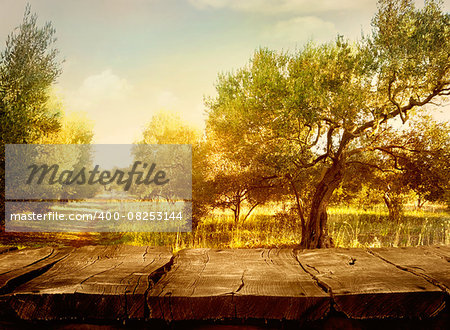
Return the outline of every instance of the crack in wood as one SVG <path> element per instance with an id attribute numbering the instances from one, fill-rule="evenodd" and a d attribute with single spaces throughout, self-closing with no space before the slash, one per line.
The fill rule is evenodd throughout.
<path id="1" fill-rule="evenodd" d="M 438 288 L 448 295 L 450 295 L 450 288 L 448 287 L 444 284 L 439 282 L 439 281 L 428 275 L 420 272 L 418 272 L 413 269 L 409 267 L 399 265 L 385 258 L 374 251 L 370 250 L 366 250 L 366 252 L 374 256 L 387 263 L 392 265 L 401 270 L 422 278 Z M 413 268 L 418 268 L 422 269 L 419 267 L 415 267 Z"/>
<path id="2" fill-rule="evenodd" d="M 238 290 L 235 290 L 233 294 L 235 294 L 239 292 L 244 286 L 244 278 L 246 270 L 244 270 L 241 276 L 241 283 L 237 289 Z"/>
<path id="3" fill-rule="evenodd" d="M 148 319 L 150 316 L 150 307 L 147 300 L 150 289 L 151 291 L 164 275 L 167 275 L 170 271 L 175 263 L 175 259 L 179 257 L 173 254 L 168 263 L 165 264 L 149 274 L 148 279 L 148 286 L 144 294 L 144 319 Z M 162 304 L 161 298 L 159 303 L 164 319 L 164 310 Z M 164 291 L 165 284 L 158 295 L 158 296 Z M 170 308 L 171 310 L 171 302 L 169 301 Z M 169 283 L 167 281 L 166 285 Z"/>
<path id="4" fill-rule="evenodd" d="M 320 273 L 319 270 L 317 270 L 314 266 L 307 264 L 305 264 L 306 266 L 313 269 L 319 274 Z"/>
<path id="5" fill-rule="evenodd" d="M 261 257 L 269 267 L 271 262 L 273 265 L 273 260 L 271 259 L 269 254 L 271 249 L 267 250 L 266 256 L 264 256 L 266 250 L 264 249 L 263 248 L 261 255 Z M 269 262 L 270 260 L 270 263 Z"/>
<path id="6" fill-rule="evenodd" d="M 147 246 L 145 251 L 144 252 L 142 257 L 144 262 L 146 261 L 145 255 L 146 256 L 148 252 L 148 248 L 150 247 Z"/>
<path id="7" fill-rule="evenodd" d="M 49 254 L 29 264 L 22 267 L 22 268 L 26 268 L 36 264 L 47 259 L 52 256 L 55 250 L 53 249 L 52 249 Z M 12 270 L 2 273 L 0 273 L 0 275 L 4 275 L 14 271 L 16 271 L 16 269 L 12 269 Z"/>
<path id="8" fill-rule="evenodd" d="M 139 275 L 137 282 L 133 290 L 132 294 L 134 295 L 140 283 L 141 279 L 144 275 Z M 148 251 L 149 247 L 147 246 L 145 251 L 143 255 L 143 262 L 145 263 L 146 258 L 145 257 L 146 254 L 148 254 Z M 156 260 L 156 258 L 153 258 L 150 263 L 147 264 L 144 268 L 149 266 L 153 264 Z M 134 273 L 131 273 L 131 274 L 124 278 L 124 280 L 129 277 L 133 276 Z M 158 256 L 160 260 L 162 257 L 162 253 L 161 253 Z"/>
<path id="9" fill-rule="evenodd" d="M 99 253 L 93 261 L 88 260 L 86 265 L 80 268 L 78 271 L 82 270 L 90 266 L 91 266 L 96 263 L 102 258 Z M 108 247 L 107 246 L 103 249 L 103 253 L 106 253 L 108 251 Z M 103 256 L 107 259 L 111 259 L 106 255 Z"/>
<path id="10" fill-rule="evenodd" d="M 43 274 L 53 267 L 56 264 L 67 257 L 67 255 L 41 267 L 25 273 L 9 280 L 4 286 L 0 288 L 0 295 L 5 295 L 13 292 L 16 288 L 25 283 Z M 42 260 L 47 259 L 43 258 Z M 31 265 L 25 266 L 27 267 Z"/>
<path id="11" fill-rule="evenodd" d="M 23 267 L 24 268 L 26 268 L 36 264 L 51 257 L 54 254 L 55 250 L 56 249 L 52 249 L 50 253 L 46 256 L 44 256 L 44 257 L 33 262 Z"/>
<path id="12" fill-rule="evenodd" d="M 306 268 L 300 261 L 296 252 L 297 251 L 292 251 L 292 254 L 295 259 L 300 266 L 314 281 L 317 286 L 326 293 L 330 295 L 330 297 L 334 302 L 333 293 L 331 287 L 326 284 L 326 283 L 322 281 L 316 276 L 306 269 Z"/>

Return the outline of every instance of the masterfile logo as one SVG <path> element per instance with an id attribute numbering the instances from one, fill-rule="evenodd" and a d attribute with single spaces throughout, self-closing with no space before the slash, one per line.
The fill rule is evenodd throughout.
<path id="1" fill-rule="evenodd" d="M 6 145 L 5 188 L 6 195 L 5 212 L 5 231 L 32 232 L 176 232 L 186 232 L 192 230 L 192 151 L 190 145 L 153 145 L 138 144 L 134 145 Z"/>
<path id="2" fill-rule="evenodd" d="M 143 184 L 148 185 L 153 183 L 156 185 L 163 185 L 169 182 L 170 179 L 166 178 L 166 172 L 162 170 L 155 171 L 156 165 L 154 162 L 149 166 L 146 162 L 135 161 L 130 171 L 126 172 L 117 169 L 113 172 L 107 170 L 99 171 L 99 165 L 95 165 L 94 169 L 88 171 L 85 166 L 76 172 L 73 170 L 64 170 L 59 173 L 59 164 L 54 164 L 50 166 L 44 164 L 39 166 L 35 164 L 28 166 L 30 173 L 26 182 L 27 186 L 33 183 L 42 184 L 46 178 L 48 184 L 53 185 L 58 183 L 62 185 L 90 185 L 99 184 L 104 186 L 115 183 L 119 185 L 124 185 L 124 190 L 128 191 L 133 183 L 139 185 Z M 145 171 L 139 171 L 139 165 L 143 170 L 147 170 L 145 175 Z M 133 177 L 137 178 L 133 182 Z M 157 173 L 153 175 L 154 171 Z"/>
<path id="3" fill-rule="evenodd" d="M 192 153 L 190 145 L 151 145 L 138 144 L 134 145 L 6 145 L 6 183 L 5 187 L 6 199 L 15 200 L 22 199 L 31 200 L 62 199 L 66 200 L 90 198 L 102 191 L 125 191 L 128 197 L 148 200 L 157 197 L 174 200 L 190 200 L 192 195 Z"/>

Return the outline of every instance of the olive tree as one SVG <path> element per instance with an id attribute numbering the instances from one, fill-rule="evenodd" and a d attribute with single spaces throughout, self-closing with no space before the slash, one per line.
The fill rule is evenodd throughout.
<path id="1" fill-rule="evenodd" d="M 217 95 L 207 101 L 208 111 L 208 126 L 222 138 L 223 146 L 235 160 L 248 164 L 265 162 L 277 169 L 284 166 L 288 161 L 293 174 L 301 173 L 309 168 L 322 167 L 321 174 L 313 177 L 310 183 L 315 189 L 308 203 L 308 216 L 302 236 L 302 248 L 316 248 L 332 246 L 332 241 L 327 232 L 327 206 L 334 191 L 340 184 L 348 167 L 348 162 L 356 160 L 361 153 L 380 150 L 376 139 L 378 130 L 396 119 L 406 122 L 410 112 L 432 102 L 436 102 L 449 95 L 450 87 L 449 67 L 450 45 L 449 15 L 444 13 L 436 1 L 427 1 L 423 9 L 416 9 L 412 1 L 402 0 L 379 0 L 378 11 L 372 21 L 373 33 L 354 44 L 339 37 L 333 42 L 321 45 L 309 44 L 296 54 L 280 53 L 265 49 L 257 50 L 248 65 L 234 72 L 220 75 L 216 87 Z"/>
<path id="2" fill-rule="evenodd" d="M 2 52 L 0 58 L 0 119 L 2 127 L 1 139 L 3 144 L 10 143 L 32 143 L 42 136 L 59 128 L 59 111 L 48 107 L 49 94 L 50 88 L 60 73 L 60 63 L 57 58 L 58 50 L 53 47 L 55 42 L 55 30 L 49 22 L 42 27 L 37 26 L 37 15 L 31 13 L 31 7 L 27 5 L 22 24 L 12 33 L 7 37 L 6 47 Z"/>
<path id="3" fill-rule="evenodd" d="M 362 199 L 374 201 L 374 197 L 378 198 L 377 202 L 383 200 L 388 209 L 390 219 L 398 222 L 402 215 L 403 204 L 414 195 L 417 199 L 417 208 L 421 208 L 426 201 L 437 202 L 445 202 L 450 188 L 450 127 L 448 123 L 435 121 L 429 116 L 414 117 L 410 119 L 408 127 L 398 132 L 391 128 L 380 130 L 377 137 L 377 150 L 359 154 L 357 159 L 346 162 L 349 166 L 342 184 L 342 194 L 348 200 L 354 199 L 361 203 Z"/>
<path id="4" fill-rule="evenodd" d="M 0 120 L 1 128 L 0 165 L 1 207 L 0 212 L 4 209 L 5 144 L 16 144 L 33 143 L 46 134 L 57 131 L 60 126 L 58 109 L 52 109 L 48 106 L 49 92 L 52 85 L 60 73 L 60 63 L 57 58 L 58 50 L 54 48 L 55 36 L 55 30 L 49 22 L 40 28 L 37 24 L 37 16 L 31 13 L 31 7 L 27 5 L 22 23 L 7 37 L 6 46 L 0 53 Z"/>

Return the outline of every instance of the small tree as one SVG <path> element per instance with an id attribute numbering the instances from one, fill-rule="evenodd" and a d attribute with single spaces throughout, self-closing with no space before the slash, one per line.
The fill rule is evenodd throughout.
<path id="1" fill-rule="evenodd" d="M 5 144 L 14 144 L 33 143 L 41 137 L 51 132 L 57 131 L 60 127 L 58 110 L 49 108 L 48 103 L 50 88 L 60 73 L 60 64 L 57 59 L 58 50 L 53 48 L 55 41 L 55 30 L 49 22 L 42 27 L 37 26 L 37 16 L 31 13 L 31 7 L 27 5 L 21 25 L 8 36 L 5 49 L 0 53 L 0 115 L 1 131 L 0 162 L 1 210 L 3 214 L 4 203 L 5 157 Z"/>
<path id="2" fill-rule="evenodd" d="M 11 143 L 31 143 L 46 134 L 59 128 L 59 110 L 48 108 L 49 91 L 61 71 L 57 57 L 58 51 L 53 46 L 55 42 L 55 30 L 49 22 L 42 27 L 37 27 L 37 15 L 31 13 L 31 8 L 27 4 L 22 24 L 12 33 L 8 37 L 5 50 L 0 55 L 0 120 L 3 129 L 1 135 L 2 144 Z"/>
<path id="3" fill-rule="evenodd" d="M 213 195 L 212 187 L 208 181 L 208 161 L 206 157 L 207 151 L 207 146 L 202 139 L 200 130 L 186 123 L 178 114 L 168 111 L 158 111 L 146 125 L 143 132 L 142 138 L 137 144 L 190 144 L 192 148 L 192 225 L 195 228 L 200 219 L 206 215 L 209 210 L 210 201 Z M 163 189 L 139 187 L 133 187 L 139 195 L 148 197 L 157 195 L 163 190 L 168 191 L 167 186 Z M 164 154 L 163 156 L 173 158 L 173 154 Z M 135 156 L 141 156 L 137 147 Z M 183 164 L 188 165 L 186 161 L 182 161 Z M 178 188 L 185 189 L 185 187 L 179 187 Z M 174 161 L 180 161 L 178 158 Z"/>
<path id="4" fill-rule="evenodd" d="M 413 192 L 417 195 L 419 208 L 427 201 L 444 201 L 450 186 L 450 128 L 448 124 L 436 122 L 429 116 L 411 118 L 409 128 L 397 133 L 391 128 L 382 129 L 377 135 L 377 150 L 359 154 L 359 159 L 347 162 L 350 166 L 343 181 L 344 191 L 350 192 L 350 198 L 365 188 L 376 194 L 387 206 L 391 220 L 398 222 L 401 217 L 405 198 Z"/>
<path id="5" fill-rule="evenodd" d="M 234 225 L 237 226 L 244 223 L 254 210 L 258 206 L 262 205 L 273 199 L 277 188 L 276 184 L 269 179 L 265 179 L 260 173 L 251 173 L 246 170 L 235 170 L 215 172 L 214 177 L 211 182 L 214 186 L 214 192 L 215 198 L 211 201 L 213 207 L 225 209 L 229 209 L 233 212 L 234 218 Z M 244 212 L 243 210 L 246 205 L 248 211 Z"/>
<path id="6" fill-rule="evenodd" d="M 139 143 L 148 144 L 195 144 L 199 141 L 201 134 L 199 130 L 188 124 L 176 113 L 163 110 L 161 110 L 156 113 L 146 125 L 143 132 L 143 136 Z"/>
<path id="7" fill-rule="evenodd" d="M 412 151 L 404 157 L 399 160 L 402 167 L 402 183 L 417 194 L 417 207 L 420 208 L 428 201 L 432 202 L 445 201 L 446 196 L 450 189 L 450 127 L 448 123 L 439 123 L 433 120 L 429 117 L 424 117 L 412 123 L 411 128 L 403 135 L 403 140 L 408 141 Z"/>

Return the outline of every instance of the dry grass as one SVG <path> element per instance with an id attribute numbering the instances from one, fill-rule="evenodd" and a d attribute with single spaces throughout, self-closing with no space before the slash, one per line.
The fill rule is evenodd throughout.
<path id="1" fill-rule="evenodd" d="M 0 245 L 32 246 L 55 245 L 70 245 L 77 246 L 89 244 L 121 244 L 163 246 L 169 246 L 175 251 L 188 247 L 199 248 L 248 248 L 265 247 L 270 248 L 293 247 L 300 243 L 301 231 L 299 222 L 287 213 L 278 213 L 282 208 L 271 206 L 260 209 L 247 219 L 245 223 L 235 227 L 231 215 L 224 212 L 216 212 L 204 219 L 192 233 L 95 233 L 73 234 L 68 233 L 52 234 L 37 234 L 33 233 L 12 235 L 3 233 Z M 450 214 L 444 210 L 407 211 L 400 223 L 394 223 L 390 221 L 386 210 L 381 207 L 373 210 L 361 210 L 353 208 L 329 208 L 329 231 L 337 247 L 392 247 L 430 245 L 450 245 Z"/>
<path id="2" fill-rule="evenodd" d="M 450 215 L 442 209 L 436 212 L 424 211 L 407 211 L 400 223 L 394 223 L 389 220 L 387 211 L 381 208 L 373 210 L 360 210 L 352 208 L 330 208 L 329 213 L 329 231 L 337 247 L 390 247 L 432 245 L 450 245 Z M 123 239 L 124 243 L 172 246 L 175 251 L 185 247 L 218 248 L 294 247 L 300 243 L 301 231 L 299 223 L 291 217 L 273 214 L 273 208 L 269 208 L 267 213 L 271 214 L 265 214 L 263 209 L 251 216 L 246 222 L 237 227 L 233 226 L 233 219 L 230 214 L 222 213 L 215 213 L 203 220 L 193 233 L 133 233 L 125 234 Z"/>

